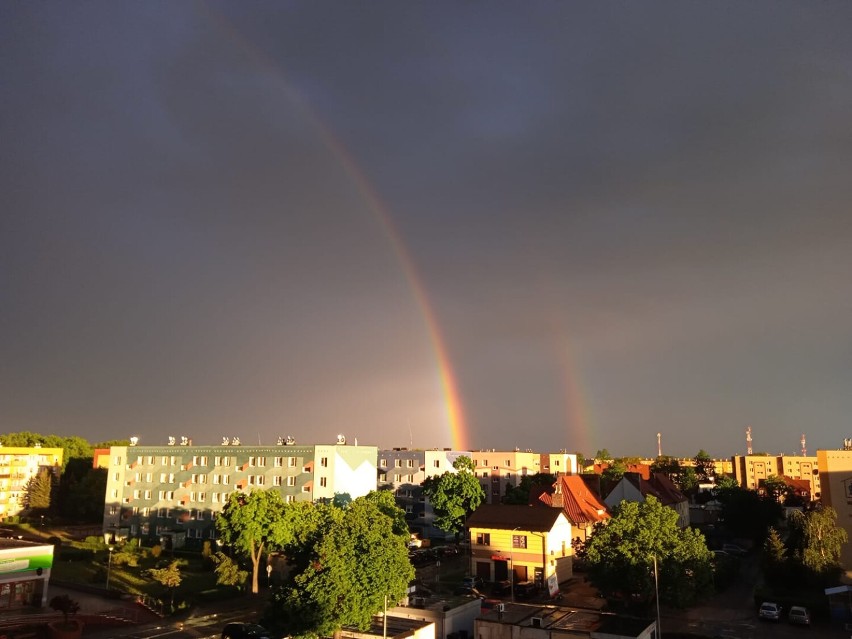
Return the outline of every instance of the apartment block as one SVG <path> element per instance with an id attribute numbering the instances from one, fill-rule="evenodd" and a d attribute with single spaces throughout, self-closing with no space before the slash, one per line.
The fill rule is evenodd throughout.
<path id="1" fill-rule="evenodd" d="M 852 509 L 852 450 L 817 450 L 817 456 L 822 488 L 820 499 L 823 505 L 832 507 L 838 515 L 838 525 L 845 529 L 850 540 L 841 547 L 841 564 L 846 568 L 848 577 L 852 566 Z"/>
<path id="2" fill-rule="evenodd" d="M 354 499 L 377 488 L 376 447 L 339 444 L 304 446 L 289 445 L 265 446 L 222 445 L 218 446 L 197 446 L 186 444 L 159 446 L 114 446 L 110 448 L 103 528 L 107 540 L 137 538 L 150 543 L 166 542 L 179 546 L 185 541 L 215 539 L 214 517 L 223 508 L 232 492 L 275 488 L 287 502 L 331 499 L 338 495 L 347 495 Z"/>
<path id="3" fill-rule="evenodd" d="M 429 477 L 439 476 L 446 472 L 455 472 L 453 464 L 459 456 L 470 456 L 470 452 L 445 449 L 424 450 L 401 448 L 379 450 L 377 466 L 379 487 L 389 487 L 394 489 L 397 505 L 404 510 L 411 532 L 419 534 L 423 538 L 444 537 L 446 533 L 434 527 L 434 513 L 428 501 L 424 496 L 421 484 Z"/>
<path id="4" fill-rule="evenodd" d="M 14 447 L 0 446 L 0 519 L 7 517 L 18 515 L 23 508 L 27 484 L 42 468 L 49 468 L 57 477 L 62 465 L 64 452 L 62 448 L 22 447 Z"/>
<path id="5" fill-rule="evenodd" d="M 820 468 L 818 456 L 756 455 L 732 456 L 733 476 L 741 487 L 753 490 L 760 490 L 763 480 L 771 476 L 783 476 L 795 480 L 805 480 L 809 482 L 811 494 L 815 500 L 820 499 L 821 491 Z"/>
<path id="6" fill-rule="evenodd" d="M 549 473 L 554 475 L 573 474 L 577 472 L 576 454 L 569 454 L 563 451 L 558 453 L 539 453 L 529 450 L 497 451 L 492 449 L 488 450 L 471 451 L 471 456 L 475 463 L 476 475 L 485 492 L 487 504 L 499 504 L 510 486 L 517 486 L 525 476 L 541 473 Z"/>

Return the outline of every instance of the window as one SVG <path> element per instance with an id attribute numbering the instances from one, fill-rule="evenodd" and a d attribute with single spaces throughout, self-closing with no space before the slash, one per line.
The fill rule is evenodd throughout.
<path id="1" fill-rule="evenodd" d="M 328 466 L 328 458 L 326 457 L 322 457 L 320 460 L 320 466 L 324 468 Z"/>
<path id="2" fill-rule="evenodd" d="M 206 492 L 199 492 L 198 495 L 198 501 L 201 502 L 205 502 L 206 500 Z"/>
<path id="3" fill-rule="evenodd" d="M 512 548 L 520 548 L 524 549 L 527 548 L 527 536 L 523 535 L 513 535 L 512 540 Z"/>
<path id="4" fill-rule="evenodd" d="M 382 482 L 386 482 L 387 480 L 387 473 L 380 473 L 379 476 L 379 481 Z"/>
<path id="5" fill-rule="evenodd" d="M 116 456 L 113 461 L 113 465 L 118 466 L 120 466 L 122 463 L 122 457 L 120 456 Z"/>
<path id="6" fill-rule="evenodd" d="M 307 484 L 302 487 L 302 492 L 305 493 L 310 493 L 310 489 Z"/>
<path id="7" fill-rule="evenodd" d="M 285 498 L 285 502 L 288 503 L 293 503 L 295 500 L 295 496 L 293 495 L 286 495 Z"/>
<path id="8" fill-rule="evenodd" d="M 492 466 L 492 470 L 495 471 L 499 470 L 499 467 L 495 465 L 496 466 Z"/>
<path id="9" fill-rule="evenodd" d="M 155 458 L 152 454 L 147 457 L 147 461 L 148 465 L 153 465 L 155 462 Z"/>
<path id="10" fill-rule="evenodd" d="M 139 499 L 140 497 L 141 491 L 137 489 L 133 491 L 133 498 L 135 499 Z"/>
<path id="11" fill-rule="evenodd" d="M 511 467 L 511 460 L 508 460 L 508 458 L 505 462 L 505 466 L 507 467 Z"/>
<path id="12" fill-rule="evenodd" d="M 120 474 L 119 472 L 115 472 L 114 475 L 114 481 L 119 481 L 120 479 Z"/>
<path id="13" fill-rule="evenodd" d="M 296 485 L 296 480 L 295 476 L 289 476 L 291 477 L 287 477 L 287 486 L 288 486 L 292 487 Z"/>
<path id="14" fill-rule="evenodd" d="M 249 459 L 249 467 L 255 467 L 256 465 L 256 457 L 252 456 L 250 456 Z"/>
<path id="15" fill-rule="evenodd" d="M 265 467 L 266 465 L 266 457 L 264 456 L 262 457 L 258 457 L 257 460 L 257 465 L 260 467 Z"/>
<path id="16" fill-rule="evenodd" d="M 134 475 L 134 480 L 135 482 L 139 482 L 141 479 L 141 473 L 137 472 Z"/>
<path id="17" fill-rule="evenodd" d="M 219 493 L 213 491 L 211 499 L 212 503 L 219 503 Z"/>
<path id="18" fill-rule="evenodd" d="M 386 467 L 386 459 L 381 459 L 379 462 L 379 467 Z"/>
<path id="19" fill-rule="evenodd" d="M 436 468 L 440 468 L 440 460 L 434 460 L 433 463 L 433 467 Z"/>
<path id="20" fill-rule="evenodd" d="M 413 483 L 414 479 L 414 475 L 412 474 L 410 474 L 406 476 L 406 481 L 409 483 Z"/>
<path id="21" fill-rule="evenodd" d="M 401 459 L 395 459 L 394 462 L 394 467 L 398 468 L 401 467 Z"/>
<path id="22" fill-rule="evenodd" d="M 215 456 L 214 459 L 214 466 L 218 466 L 222 465 L 221 462 L 222 459 L 221 456 Z"/>
<path id="23" fill-rule="evenodd" d="M 296 457 L 288 457 L 288 467 L 291 468 L 295 468 L 297 460 Z"/>
<path id="24" fill-rule="evenodd" d="M 327 487 L 327 478 L 323 477 L 321 477 L 320 480 L 320 486 L 323 487 Z"/>
<path id="25" fill-rule="evenodd" d="M 196 500 L 196 494 L 193 490 L 193 492 L 190 492 L 190 500 L 191 502 L 195 502 Z"/>
<path id="26" fill-rule="evenodd" d="M 208 464 L 208 457 L 206 456 L 201 456 L 199 465 L 203 466 L 207 466 Z"/>
<path id="27" fill-rule="evenodd" d="M 477 533 L 476 542 L 479 545 L 483 545 L 490 546 L 490 533 Z"/>
<path id="28" fill-rule="evenodd" d="M 409 468 L 413 468 L 414 466 L 414 460 L 412 459 L 408 459 L 407 462 L 407 467 Z"/>
<path id="29" fill-rule="evenodd" d="M 141 466 L 144 462 L 144 458 L 142 455 L 138 455 L 136 463 Z"/>
<path id="30" fill-rule="evenodd" d="M 220 482 L 224 485 L 228 485 L 229 483 L 229 475 L 222 475 L 222 482 Z"/>
<path id="31" fill-rule="evenodd" d="M 138 514 L 138 508 L 137 506 L 133 506 L 131 510 L 131 514 L 134 516 L 137 516 Z"/>
<path id="32" fill-rule="evenodd" d="M 163 456 L 160 464 L 164 466 L 168 464 L 168 458 L 167 456 Z"/>
<path id="33" fill-rule="evenodd" d="M 119 509 L 117 505 L 114 504 L 110 506 L 109 513 L 110 515 L 114 515 L 118 514 Z"/>
<path id="34" fill-rule="evenodd" d="M 212 482 L 214 485 L 218 485 L 220 482 L 221 475 L 215 474 L 212 477 Z"/>
<path id="35" fill-rule="evenodd" d="M 149 483 L 152 482 L 153 478 L 153 474 L 149 472 L 145 474 L 145 481 Z"/>
<path id="36" fill-rule="evenodd" d="M 144 499 L 149 500 L 152 498 L 152 492 L 150 489 L 146 489 L 144 492 Z"/>
<path id="37" fill-rule="evenodd" d="M 282 467 L 283 465 L 283 457 L 274 457 L 274 466 L 277 467 Z"/>
<path id="38" fill-rule="evenodd" d="M 265 484 L 265 479 L 263 475 L 258 475 L 256 478 L 256 485 L 261 486 Z"/>
<path id="39" fill-rule="evenodd" d="M 279 487 L 282 486 L 282 477 L 278 475 L 274 475 L 276 476 L 273 476 L 273 486 Z"/>
<path id="40" fill-rule="evenodd" d="M 485 471 L 482 474 L 483 479 L 488 477 L 488 473 L 489 472 Z"/>

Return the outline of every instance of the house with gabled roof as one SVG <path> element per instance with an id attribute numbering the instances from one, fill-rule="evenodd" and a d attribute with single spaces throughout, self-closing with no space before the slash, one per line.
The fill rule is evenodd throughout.
<path id="1" fill-rule="evenodd" d="M 646 480 L 636 473 L 626 473 L 604 500 L 608 507 L 612 509 L 622 501 L 644 502 L 648 495 L 654 496 L 663 505 L 674 509 L 678 515 L 678 526 L 683 529 L 689 526 L 690 520 L 688 499 L 664 473 L 652 473 L 650 479 Z"/>
<path id="2" fill-rule="evenodd" d="M 552 595 L 558 592 L 558 584 L 572 578 L 572 527 L 562 509 L 522 505 L 482 504 L 467 519 L 471 548 L 471 573 L 487 582 L 498 582 L 514 578 L 514 582 L 534 581 L 541 589 L 546 586 Z"/>
<path id="3" fill-rule="evenodd" d="M 606 505 L 589 487 L 581 476 L 575 475 L 560 475 L 552 486 L 535 488 L 530 496 L 530 503 L 548 506 L 561 509 L 565 514 L 572 527 L 572 538 L 584 543 L 591 534 L 595 523 L 606 521 L 611 518 Z"/>

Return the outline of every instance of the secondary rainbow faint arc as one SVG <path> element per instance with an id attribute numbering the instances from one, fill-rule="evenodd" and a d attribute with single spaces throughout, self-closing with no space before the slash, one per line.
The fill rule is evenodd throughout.
<path id="1" fill-rule="evenodd" d="M 292 101 L 297 104 L 321 137 L 324 144 L 338 160 L 375 217 L 388 240 L 401 267 L 422 315 L 436 359 L 449 430 L 453 448 L 457 450 L 467 450 L 467 430 L 457 382 L 437 319 L 408 250 L 390 215 L 389 211 L 370 181 L 355 161 L 351 154 L 331 129 L 316 113 L 305 98 L 286 81 L 282 65 L 245 36 L 221 13 L 215 10 L 208 3 L 200 3 L 205 15 L 243 48 L 258 65 L 272 69 L 282 83 L 281 87 Z"/>

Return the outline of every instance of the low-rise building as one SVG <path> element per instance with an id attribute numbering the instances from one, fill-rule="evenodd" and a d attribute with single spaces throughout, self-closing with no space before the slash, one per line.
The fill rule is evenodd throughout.
<path id="1" fill-rule="evenodd" d="M 53 560 L 54 546 L 50 544 L 42 544 L 16 539 L 0 539 L 0 613 L 27 606 L 42 607 L 48 603 L 48 588 Z"/>
<path id="2" fill-rule="evenodd" d="M 791 479 L 808 481 L 810 485 L 809 491 L 812 498 L 816 500 L 820 499 L 821 490 L 819 451 L 817 456 L 767 455 L 737 455 L 732 457 L 733 475 L 738 484 L 743 488 L 751 490 L 762 491 L 764 481 L 771 476 L 785 476 Z"/>
<path id="3" fill-rule="evenodd" d="M 652 639 L 657 636 L 655 621 L 644 618 L 637 618 L 558 606 L 541 606 L 512 603 L 505 603 L 483 613 L 476 621 L 476 639 L 581 639 Z"/>
<path id="4" fill-rule="evenodd" d="M 555 594 L 559 584 L 571 578 L 573 573 L 572 560 L 572 526 L 561 509 L 519 505 L 500 505 L 484 504 L 468 517 L 467 524 L 470 533 L 471 555 L 471 573 L 485 581 L 498 582 L 511 579 L 515 582 L 533 581 L 540 588 L 547 587 L 551 594 Z"/>
<path id="5" fill-rule="evenodd" d="M 577 473 L 577 456 L 563 451 L 556 453 L 539 453 L 528 450 L 499 451 L 492 449 L 488 450 L 471 451 L 470 455 L 475 463 L 475 473 L 486 495 L 485 504 L 500 504 L 509 487 L 517 487 L 524 477 L 542 473 L 556 475 Z"/>
<path id="6" fill-rule="evenodd" d="M 678 515 L 678 526 L 683 529 L 689 526 L 690 520 L 689 500 L 684 494 L 680 492 L 671 480 L 663 473 L 652 473 L 650 479 L 646 480 L 636 473 L 625 473 L 623 477 L 610 492 L 604 500 L 610 510 L 616 507 L 621 501 L 644 502 L 647 496 L 651 495 L 658 499 L 663 505 L 676 511 Z"/>
<path id="7" fill-rule="evenodd" d="M 561 475 L 551 487 L 533 492 L 530 502 L 561 509 L 565 514 L 572 527 L 572 540 L 584 543 L 591 534 L 596 523 L 607 521 L 611 517 L 606 506 L 579 475 Z"/>

